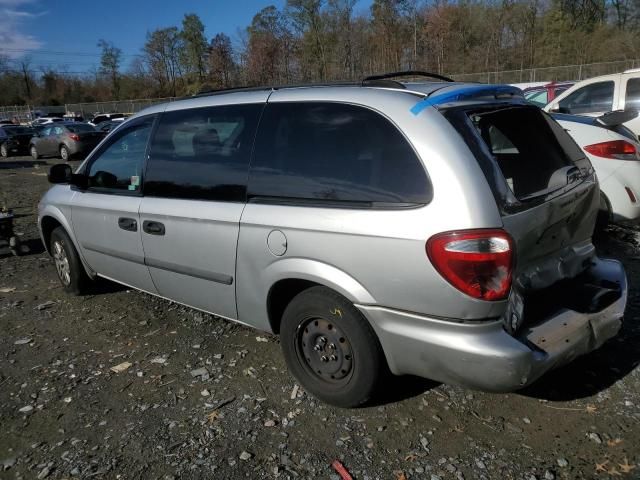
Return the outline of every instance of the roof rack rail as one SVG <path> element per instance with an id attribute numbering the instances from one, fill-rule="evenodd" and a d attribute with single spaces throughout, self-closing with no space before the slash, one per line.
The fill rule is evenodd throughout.
<path id="1" fill-rule="evenodd" d="M 362 85 L 369 84 L 369 85 L 373 82 L 390 79 L 398 77 L 417 76 L 433 78 L 439 80 L 447 82 L 454 82 L 454 80 L 448 77 L 433 73 L 422 71 L 413 70 L 404 71 L 394 72 L 384 74 L 376 75 L 369 76 L 363 79 Z M 393 82 L 399 84 L 406 88 L 406 87 L 398 82 Z"/>

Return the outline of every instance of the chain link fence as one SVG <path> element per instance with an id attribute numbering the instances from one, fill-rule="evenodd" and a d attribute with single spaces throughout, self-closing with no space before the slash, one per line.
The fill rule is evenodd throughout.
<path id="1" fill-rule="evenodd" d="M 627 60 L 576 65 L 571 65 L 514 70 L 473 73 L 464 73 L 451 75 L 452 78 L 458 81 L 466 81 L 488 83 L 516 83 L 539 82 L 562 81 L 578 81 L 602 75 L 617 73 L 630 69 L 640 68 L 640 60 L 636 59 Z"/>
<path id="2" fill-rule="evenodd" d="M 24 123 L 31 120 L 31 109 L 28 105 L 24 105 L 20 106 L 18 105 L 16 106 L 0 106 L 0 120 L 6 120 L 11 121 L 17 118 L 20 123 Z"/>
<path id="3" fill-rule="evenodd" d="M 156 104 L 168 102 L 175 100 L 174 96 L 165 98 L 143 99 L 90 103 L 84 103 L 66 104 L 65 107 L 67 114 L 81 116 L 88 120 L 99 113 L 118 113 L 133 114 L 145 108 Z"/>

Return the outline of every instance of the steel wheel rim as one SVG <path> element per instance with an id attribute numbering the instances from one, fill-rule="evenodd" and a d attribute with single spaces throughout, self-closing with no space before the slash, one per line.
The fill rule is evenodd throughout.
<path id="1" fill-rule="evenodd" d="M 8 150 L 6 146 L 6 145 L 2 144 L 4 145 L 0 146 L 0 155 L 4 157 L 7 157 L 8 155 Z"/>
<path id="2" fill-rule="evenodd" d="M 307 371 L 311 373 L 315 378 L 332 385 L 346 384 L 352 378 L 354 361 L 352 346 L 342 329 L 332 321 L 322 318 L 313 317 L 301 322 L 296 333 L 296 352 L 300 361 Z"/>
<path id="3" fill-rule="evenodd" d="M 67 287 L 71 282 L 71 278 L 69 261 L 65 250 L 63 244 L 59 241 L 55 241 L 53 245 L 53 255 L 57 272 L 60 279 L 63 284 Z"/>
<path id="4" fill-rule="evenodd" d="M 63 147 L 62 149 L 61 147 L 61 158 L 66 161 L 68 158 L 68 153 L 67 149 Z"/>
<path id="5" fill-rule="evenodd" d="M 31 154 L 33 158 L 36 158 L 37 156 L 37 151 L 36 147 L 31 147 Z"/>

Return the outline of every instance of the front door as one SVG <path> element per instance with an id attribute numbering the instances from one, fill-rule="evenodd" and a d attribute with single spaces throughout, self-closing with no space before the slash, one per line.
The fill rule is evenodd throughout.
<path id="1" fill-rule="evenodd" d="M 235 291 L 236 248 L 238 239 L 240 218 L 245 204 L 249 160 L 259 116 L 267 97 L 266 93 L 256 92 L 245 97 L 249 104 L 213 106 L 163 113 L 151 143 L 150 152 L 144 183 L 144 192 L 140 212 L 145 260 L 160 295 L 184 304 L 229 318 L 237 318 Z"/>
<path id="2" fill-rule="evenodd" d="M 83 169 L 89 178 L 89 187 L 74 197 L 72 208 L 72 220 L 73 228 L 84 257 L 91 268 L 102 276 L 151 293 L 157 293 L 144 260 L 139 212 L 141 201 L 141 179 L 148 140 L 154 120 L 152 116 L 131 121 L 129 125 L 118 132 L 89 159 Z"/>

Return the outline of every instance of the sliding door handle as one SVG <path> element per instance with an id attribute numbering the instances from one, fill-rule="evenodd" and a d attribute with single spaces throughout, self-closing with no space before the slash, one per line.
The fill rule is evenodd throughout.
<path id="1" fill-rule="evenodd" d="M 134 232 L 137 231 L 137 222 L 135 219 L 123 217 L 118 218 L 118 225 L 121 229 Z"/>
<path id="2" fill-rule="evenodd" d="M 143 223 L 143 231 L 148 234 L 155 235 L 165 235 L 165 225 L 159 222 L 145 220 Z"/>

